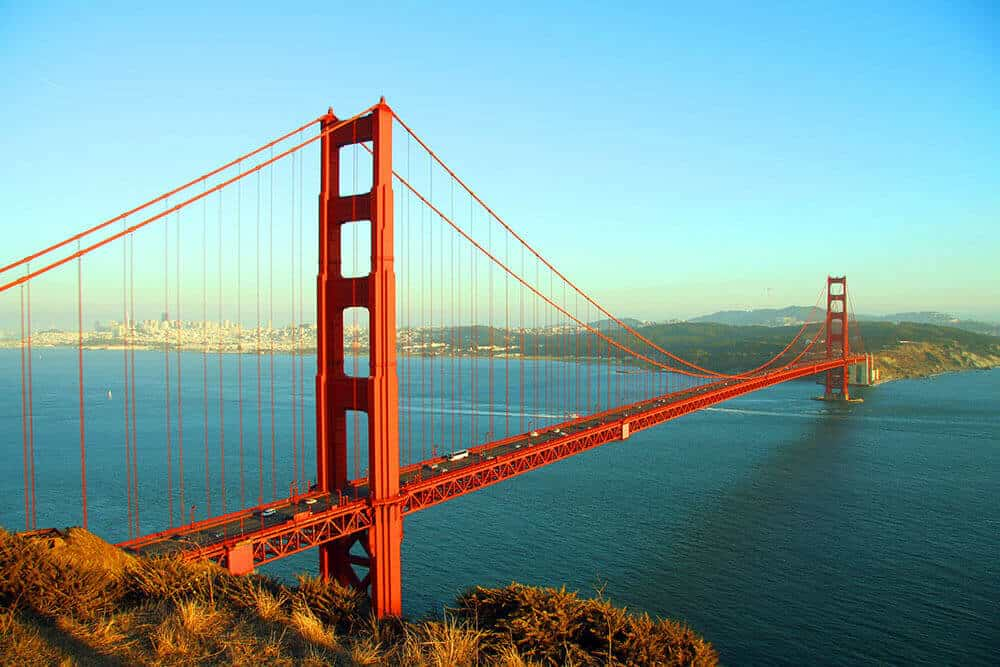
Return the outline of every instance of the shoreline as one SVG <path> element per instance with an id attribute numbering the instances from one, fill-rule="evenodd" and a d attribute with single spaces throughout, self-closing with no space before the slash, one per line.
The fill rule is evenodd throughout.
<path id="1" fill-rule="evenodd" d="M 910 380 L 926 380 L 948 375 L 976 372 L 991 372 L 1000 369 L 1000 363 L 987 367 L 968 367 L 945 370 L 919 375 L 908 375 L 889 378 L 870 385 L 872 387 L 876 387 L 896 382 Z"/>
<path id="2" fill-rule="evenodd" d="M 974 359 L 978 364 L 986 361 L 986 365 L 950 365 L 944 368 L 938 367 L 924 371 L 909 369 L 897 375 L 894 361 L 901 348 L 897 347 L 875 353 L 876 366 L 891 375 L 870 386 L 875 387 L 900 380 L 933 378 L 941 375 L 974 371 L 988 371 L 1000 368 L 1000 356 Z M 279 349 L 244 350 L 224 349 L 209 349 L 185 347 L 167 347 L 113 345 L 85 346 L 81 349 L 88 352 L 103 351 L 113 352 L 129 350 L 143 352 L 154 352 L 206 354 L 210 356 L 229 355 L 264 356 L 314 356 L 317 348 L 312 347 L 299 350 Z M 607 358 L 539 356 L 514 354 L 475 355 L 431 354 L 418 354 L 397 352 L 397 358 L 414 359 L 476 359 L 500 361 L 516 360 L 537 361 L 554 361 L 572 363 L 606 364 Z M 75 345 L 33 345 L 31 350 L 75 350 L 80 349 Z M 14 344 L 0 343 L 0 349 L 21 350 L 21 346 L 18 342 Z M 953 364 L 954 360 L 950 359 L 937 364 Z"/>

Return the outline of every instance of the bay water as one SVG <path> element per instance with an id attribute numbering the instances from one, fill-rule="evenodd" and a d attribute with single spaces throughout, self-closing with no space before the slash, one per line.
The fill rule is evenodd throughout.
<path id="1" fill-rule="evenodd" d="M 862 391 L 864 404 L 836 405 L 811 400 L 821 389 L 811 381 L 780 385 L 668 423 L 407 518 L 403 546 L 404 609 L 411 616 L 442 612 L 465 587 L 519 582 L 542 586 L 564 586 L 588 596 L 600 591 L 619 605 L 688 623 L 715 645 L 726 664 L 995 664 L 1000 651 L 1000 373 L 999 369 L 893 382 Z M 38 526 L 79 525 L 79 432 L 75 350 L 35 350 L 34 412 Z M 86 352 L 88 503 L 91 529 L 113 541 L 127 539 L 121 351 Z M 144 531 L 165 521 L 165 472 L 157 457 L 165 428 L 161 376 L 147 370 L 163 367 L 163 353 L 136 352 L 136 403 Z M 24 527 L 20 352 L 0 349 L 0 435 L 5 465 L 0 466 L 0 526 L 14 530 Z M 184 353 L 187 508 L 203 516 L 210 501 L 221 510 L 221 499 L 203 497 L 202 355 Z M 292 419 L 290 372 L 276 373 L 279 478 L 273 485 L 284 490 L 291 480 L 288 427 Z M 239 508 L 239 489 L 231 471 L 236 462 L 233 373 L 224 374 L 227 429 L 227 510 Z M 266 566 L 264 572 L 293 581 L 296 571 L 316 571 L 316 553 L 309 552 Z M 256 504 L 258 442 L 255 430 L 247 436 L 247 503 Z M 311 375 L 307 374 L 304 418 L 307 456 L 313 451 Z M 218 473 L 217 433 L 211 432 L 209 466 Z M 542 416 L 543 406 L 526 404 L 517 410 Z M 289 371 L 290 357 L 275 357 L 280 371 Z M 246 389 L 248 404 L 255 404 L 255 389 Z M 255 361 L 243 361 L 255 380 Z M 245 420 L 256 425 L 255 408 Z M 269 437 L 263 458 L 269 467 Z"/>

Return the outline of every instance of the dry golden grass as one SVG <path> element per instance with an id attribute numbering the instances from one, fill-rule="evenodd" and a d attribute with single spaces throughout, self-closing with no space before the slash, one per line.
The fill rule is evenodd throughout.
<path id="1" fill-rule="evenodd" d="M 58 661 L 61 657 L 59 653 L 54 647 L 50 647 L 40 636 L 37 630 L 30 625 L 16 610 L 11 608 L 0 611 L 0 655 L 3 664 L 23 664 L 27 665 L 36 664 L 50 664 Z"/>
<path id="2" fill-rule="evenodd" d="M 337 639 L 331 630 L 325 626 L 313 612 L 306 607 L 293 611 L 290 617 L 290 624 L 299 634 L 303 639 L 312 644 L 332 648 L 337 647 Z"/>
<path id="3" fill-rule="evenodd" d="M 435 667 L 471 665 L 521 667 L 540 665 L 715 665 L 718 659 L 712 647 L 687 627 L 670 621 L 630 615 L 602 598 L 587 600 L 563 589 L 538 589 L 515 584 L 501 589 L 473 588 L 458 599 L 457 608 L 443 618 L 411 622 L 373 619 L 359 593 L 315 577 L 301 576 L 297 587 L 289 587 L 260 576 L 233 577 L 213 564 L 131 557 L 80 529 L 28 539 L 0 530 L 0 665 L 331 665 L 405 665 Z"/>
<path id="4" fill-rule="evenodd" d="M 285 610 L 291 599 L 287 592 L 283 590 L 274 592 L 260 583 L 251 581 L 245 590 L 244 604 L 256 610 L 258 616 L 265 621 L 275 621 L 281 619 L 285 614 Z"/>
<path id="5" fill-rule="evenodd" d="M 647 615 L 632 616 L 603 598 L 585 599 L 564 589 L 545 589 L 514 584 L 500 589 L 476 588 L 459 597 L 457 613 L 466 619 L 473 619 L 487 631 L 482 641 L 486 650 L 512 642 L 523 657 L 547 664 L 607 665 L 611 664 L 642 665 L 715 665 L 719 660 L 712 646 L 687 627 L 669 620 L 653 619 Z"/>
<path id="6" fill-rule="evenodd" d="M 318 577 L 309 575 L 299 575 L 297 587 L 293 596 L 295 603 L 310 609 L 325 623 L 341 630 L 353 631 L 356 625 L 367 617 L 364 608 L 365 601 L 359 592 L 345 587 L 334 581 L 324 581 Z"/>
<path id="7" fill-rule="evenodd" d="M 111 576 L 121 576 L 136 559 L 131 555 L 87 531 L 77 527 L 71 527 L 66 530 L 59 547 L 50 549 L 49 557 L 52 561 L 72 568 L 96 570 Z"/>
<path id="8" fill-rule="evenodd" d="M 485 633 L 461 623 L 451 616 L 443 621 L 427 621 L 407 629 L 407 634 L 402 653 L 406 663 L 417 665 L 426 665 L 430 667 L 454 667 L 479 664 L 481 649 L 480 645 Z"/>
<path id="9" fill-rule="evenodd" d="M 59 616 L 55 621 L 55 626 L 77 641 L 86 644 L 102 655 L 114 655 L 120 651 L 129 649 L 129 645 L 134 643 L 123 627 L 112 617 L 91 622 L 85 622 L 69 616 Z"/>
<path id="10" fill-rule="evenodd" d="M 168 659 L 186 659 L 194 655 L 195 647 L 187 634 L 180 627 L 179 623 L 174 619 L 166 619 L 156 627 L 151 636 L 151 642 L 152 656 L 161 661 Z"/>
<path id="11" fill-rule="evenodd" d="M 495 657 L 495 664 L 499 667 L 535 667 L 541 664 L 536 662 L 527 660 L 521 655 L 513 644 L 507 644 L 500 647 L 497 651 Z"/>
<path id="12" fill-rule="evenodd" d="M 176 616 L 181 628 L 185 631 L 195 636 L 206 636 L 217 633 L 219 629 L 227 625 L 227 616 L 213 604 L 207 604 L 194 599 L 177 602 Z"/>
<path id="13" fill-rule="evenodd" d="M 384 652 L 381 644 L 369 637 L 365 637 L 356 641 L 350 646 L 349 657 L 351 664 L 358 665 L 372 665 L 383 664 L 384 660 Z"/>

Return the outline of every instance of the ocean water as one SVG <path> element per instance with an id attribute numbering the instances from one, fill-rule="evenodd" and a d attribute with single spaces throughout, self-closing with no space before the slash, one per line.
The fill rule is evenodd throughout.
<path id="1" fill-rule="evenodd" d="M 863 405 L 837 406 L 811 400 L 820 388 L 807 381 L 778 386 L 675 421 L 407 518 L 403 550 L 405 612 L 414 616 L 441 611 L 467 586 L 519 583 L 568 587 L 587 595 L 600 588 L 619 605 L 687 622 L 716 646 L 726 664 L 995 664 L 1000 651 L 1000 369 L 895 382 L 864 391 Z M 79 524 L 78 411 L 72 351 L 46 349 L 34 365 L 38 525 Z M 122 441 L 121 352 L 87 353 L 88 484 L 91 528 L 114 539 L 127 537 Z M 19 352 L 0 349 L 0 434 L 6 464 L 0 471 L 0 526 L 23 527 Z M 184 360 L 188 459 L 185 465 L 189 498 L 200 498 L 199 514 L 206 504 L 198 479 L 202 477 L 201 356 Z M 147 448 L 163 431 L 162 397 L 143 386 L 142 370 L 163 366 L 163 354 L 137 353 L 137 403 L 140 448 Z M 150 463 L 140 468 L 144 530 L 164 517 L 162 468 Z M 315 554 L 308 553 L 267 566 L 266 571 L 290 579 L 297 570 L 315 570 Z M 226 395 L 227 465 L 233 466 L 231 403 Z M 286 434 L 292 407 L 285 397 L 276 406 L 276 418 Z M 256 480 L 256 438 L 253 434 L 253 456 L 247 455 L 248 479 Z M 239 488 L 227 477 L 229 510 L 238 504 Z M 291 478 L 289 456 L 279 455 L 283 487 Z M 291 386 L 279 372 L 278 396 L 286 397 Z M 540 415 L 542 406 L 523 406 Z"/>

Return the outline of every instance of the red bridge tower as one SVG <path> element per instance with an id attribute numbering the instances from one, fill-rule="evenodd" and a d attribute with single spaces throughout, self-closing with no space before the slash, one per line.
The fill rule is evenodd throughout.
<path id="1" fill-rule="evenodd" d="M 347 411 L 362 411 L 368 415 L 369 495 L 373 521 L 367 532 L 324 543 L 319 550 L 321 576 L 364 590 L 371 587 L 372 611 L 378 616 L 401 615 L 401 548 L 403 521 L 399 502 L 398 383 L 396 360 L 395 285 L 393 253 L 392 130 L 393 114 L 383 98 L 371 113 L 331 131 L 327 130 L 338 122 L 331 110 L 322 122 L 321 157 L 321 186 L 319 206 L 319 272 L 317 278 L 317 365 L 316 390 L 317 429 L 317 477 L 319 490 L 335 494 L 348 488 L 347 445 Z M 369 377 L 348 376 L 345 367 L 344 313 L 351 307 L 367 308 L 369 319 Z M 370 192 L 346 195 L 340 193 L 340 148 L 370 141 L 373 154 L 373 178 Z M 342 225 L 360 221 L 371 221 L 371 268 L 368 276 L 345 277 L 343 272 Z M 368 574 L 360 580 L 352 565 L 367 566 Z M 351 547 L 359 541 L 367 556 L 351 554 Z"/>
<path id="2" fill-rule="evenodd" d="M 847 288 L 846 276 L 838 277 L 828 276 L 826 328 L 826 350 L 828 359 L 840 356 L 846 359 L 850 354 L 849 334 L 848 329 Z M 824 399 L 829 400 L 850 400 L 849 389 L 849 366 L 827 371 Z"/>

